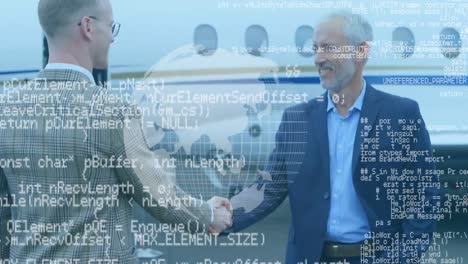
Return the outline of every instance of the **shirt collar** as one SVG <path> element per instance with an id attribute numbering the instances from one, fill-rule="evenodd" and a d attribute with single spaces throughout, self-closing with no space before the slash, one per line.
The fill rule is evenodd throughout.
<path id="1" fill-rule="evenodd" d="M 95 84 L 94 78 L 90 71 L 89 71 L 83 67 L 77 65 L 64 63 L 49 63 L 51 64 L 47 64 L 45 68 L 47 70 L 72 70 L 77 71 L 84 74 L 89 79 L 92 84 Z"/>
<path id="2" fill-rule="evenodd" d="M 355 101 L 353 105 L 348 111 L 349 112 L 353 110 L 354 109 L 361 111 L 364 99 L 364 97 L 366 90 L 366 83 L 365 79 L 361 79 L 363 80 L 363 85 L 360 94 Z M 329 91 L 327 91 L 327 99 L 328 97 L 327 106 L 327 112 L 328 112 L 333 109 L 336 109 L 334 104 L 331 98 Z"/>

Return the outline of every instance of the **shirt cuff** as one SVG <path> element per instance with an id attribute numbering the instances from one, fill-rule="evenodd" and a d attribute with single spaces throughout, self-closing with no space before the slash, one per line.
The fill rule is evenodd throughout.
<path id="1" fill-rule="evenodd" d="M 210 221 L 211 219 L 210 223 L 212 224 L 214 221 L 214 209 L 210 204 L 211 212 L 211 218 Z"/>

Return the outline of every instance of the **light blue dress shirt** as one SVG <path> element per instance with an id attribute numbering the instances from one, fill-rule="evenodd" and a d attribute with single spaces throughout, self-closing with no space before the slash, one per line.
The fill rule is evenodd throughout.
<path id="1" fill-rule="evenodd" d="M 330 173 L 331 193 L 331 206 L 327 226 L 327 240 L 348 243 L 352 243 L 361 241 L 365 239 L 365 234 L 370 231 L 368 220 L 364 210 L 354 188 L 352 177 L 352 162 L 354 142 L 364 98 L 366 90 L 366 83 L 363 79 L 363 86 L 360 94 L 353 105 L 348 111 L 346 117 L 341 116 L 335 107 L 331 98 L 330 93 L 328 93 L 327 116 L 329 147 Z"/>

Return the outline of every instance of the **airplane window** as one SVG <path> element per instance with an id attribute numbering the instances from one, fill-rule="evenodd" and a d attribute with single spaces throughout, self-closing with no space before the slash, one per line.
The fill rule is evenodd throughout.
<path id="1" fill-rule="evenodd" d="M 245 45 L 248 53 L 255 56 L 261 56 L 267 51 L 268 47 L 268 36 L 267 32 L 264 27 L 263 27 L 259 25 L 252 25 L 247 28 L 245 35 Z"/>
<path id="2" fill-rule="evenodd" d="M 411 30 L 405 27 L 397 27 L 393 32 L 392 37 L 392 41 L 394 53 L 404 58 L 407 58 L 411 56 L 414 52 L 415 42 L 415 38 Z"/>
<path id="3" fill-rule="evenodd" d="M 461 41 L 459 32 L 453 28 L 444 28 L 441 32 L 439 37 L 440 45 L 442 52 L 442 53 L 445 57 L 450 59 L 455 58 L 460 54 L 460 51 L 462 43 Z"/>
<path id="4" fill-rule="evenodd" d="M 314 55 L 313 50 L 313 42 L 312 40 L 314 31 L 312 27 L 306 25 L 302 25 L 296 30 L 295 39 L 295 43 L 299 54 L 304 57 L 311 57 Z"/>
<path id="5" fill-rule="evenodd" d="M 209 56 L 213 54 L 217 49 L 218 45 L 218 40 L 217 33 L 214 27 L 210 26 L 212 25 L 202 24 L 204 25 L 200 25 L 195 29 L 194 34 L 194 45 L 196 49 L 198 54 L 205 56 Z"/>

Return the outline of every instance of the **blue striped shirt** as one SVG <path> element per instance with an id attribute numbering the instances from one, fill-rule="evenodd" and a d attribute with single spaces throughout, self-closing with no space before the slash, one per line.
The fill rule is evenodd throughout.
<path id="1" fill-rule="evenodd" d="M 329 150 L 330 170 L 331 194 L 331 206 L 327 226 L 327 239 L 331 241 L 335 241 L 347 243 L 352 243 L 361 241 L 365 239 L 365 235 L 370 229 L 367 217 L 354 188 L 352 177 L 352 162 L 354 142 L 364 98 L 366 90 L 366 83 L 363 79 L 363 86 L 360 94 L 353 105 L 348 111 L 346 117 L 341 116 L 335 107 L 331 98 L 330 93 L 328 93 L 327 115 L 328 127 Z"/>

